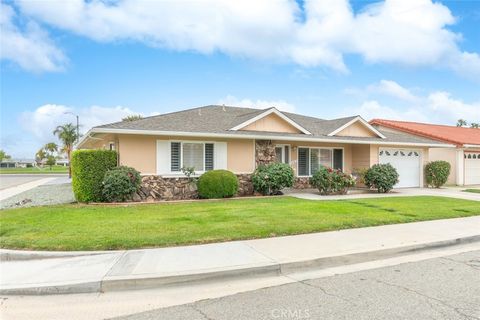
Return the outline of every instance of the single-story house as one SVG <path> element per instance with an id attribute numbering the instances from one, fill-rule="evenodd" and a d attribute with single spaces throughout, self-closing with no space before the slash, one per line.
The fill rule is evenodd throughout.
<path id="1" fill-rule="evenodd" d="M 431 148 L 429 151 L 429 157 L 431 161 L 438 160 L 443 160 L 448 161 L 451 165 L 451 173 L 447 183 L 461 185 L 473 185 L 480 184 L 480 129 L 441 125 L 412 122 L 397 121 L 381 119 L 375 119 L 369 122 L 382 132 L 400 133 L 398 132 L 413 134 L 423 137 L 436 140 L 440 142 L 455 145 L 455 148 Z"/>
<path id="2" fill-rule="evenodd" d="M 181 167 L 194 167 L 198 174 L 214 169 L 228 169 L 239 176 L 240 192 L 250 192 L 251 188 L 248 184 L 249 177 L 259 164 L 277 161 L 288 163 L 293 169 L 297 178 L 295 187 L 299 188 L 308 186 L 308 178 L 322 165 L 343 170 L 350 173 L 367 168 L 377 163 L 393 163 L 401 175 L 397 187 L 423 187 L 423 164 L 429 160 L 429 149 L 439 147 L 453 147 L 453 145 L 404 132 L 394 132 L 375 128 L 359 116 L 328 120 L 281 111 L 273 107 L 261 110 L 257 109 L 213 105 L 149 117 L 133 121 L 124 121 L 98 126 L 91 129 L 79 141 L 77 148 L 82 149 L 100 148 L 117 150 L 119 157 L 119 164 L 134 167 L 144 175 L 155 181 L 163 196 L 168 198 L 172 188 L 163 186 L 172 178 L 183 178 Z M 183 192 L 180 186 L 173 184 L 175 194 Z M 164 189 L 170 190 L 166 196 Z"/>
<path id="3" fill-rule="evenodd" d="M 36 161 L 33 159 L 3 159 L 0 163 L 0 167 L 5 168 L 21 168 L 32 167 L 36 166 Z"/>

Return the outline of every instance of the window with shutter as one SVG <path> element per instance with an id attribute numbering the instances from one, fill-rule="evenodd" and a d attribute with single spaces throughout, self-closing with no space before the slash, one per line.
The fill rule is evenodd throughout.
<path id="1" fill-rule="evenodd" d="M 171 145 L 171 171 L 173 172 L 177 172 L 181 170 L 181 167 L 180 162 L 181 164 L 180 153 L 181 146 L 180 142 L 172 142 Z"/>
<path id="2" fill-rule="evenodd" d="M 301 176 L 308 176 L 309 174 L 309 149 L 307 148 L 298 148 L 298 175 Z"/>
<path id="3" fill-rule="evenodd" d="M 212 143 L 206 143 L 205 146 L 205 171 L 213 170 L 214 168 L 214 144 Z"/>
<path id="4" fill-rule="evenodd" d="M 188 168 L 194 168 L 195 171 L 204 171 L 204 143 L 182 143 L 182 157 L 183 167 Z"/>

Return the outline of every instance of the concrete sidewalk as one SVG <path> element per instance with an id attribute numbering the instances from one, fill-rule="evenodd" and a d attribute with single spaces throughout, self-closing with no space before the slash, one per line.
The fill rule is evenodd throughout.
<path id="1" fill-rule="evenodd" d="M 4 200 L 24 192 L 45 184 L 52 183 L 60 177 L 43 177 L 39 179 L 35 179 L 36 177 L 31 178 L 32 181 L 30 181 L 2 189 L 0 192 L 0 201 Z M 0 176 L 0 179 L 5 178 L 5 177 Z"/>
<path id="2" fill-rule="evenodd" d="M 374 191 L 366 192 L 355 192 L 345 195 L 320 195 L 317 189 L 293 190 L 286 192 L 286 195 L 302 199 L 311 200 L 338 200 L 359 199 L 372 198 L 395 197 L 418 196 L 434 196 L 447 197 L 467 200 L 480 201 L 480 194 L 476 193 L 472 193 L 461 191 L 468 188 L 466 187 L 443 187 L 439 189 L 431 188 L 405 188 L 395 189 L 388 193 L 379 193 Z"/>
<path id="3" fill-rule="evenodd" d="M 20 261 L 1 262 L 0 294 L 46 294 L 113 291 L 120 290 L 154 288 L 196 282 L 223 280 L 233 278 L 283 275 L 299 272 L 407 255 L 419 250 L 458 244 L 471 243 L 480 244 L 480 216 L 473 217 L 431 221 L 363 228 L 292 236 L 191 246 L 124 251 L 102 252 L 93 255 Z"/>

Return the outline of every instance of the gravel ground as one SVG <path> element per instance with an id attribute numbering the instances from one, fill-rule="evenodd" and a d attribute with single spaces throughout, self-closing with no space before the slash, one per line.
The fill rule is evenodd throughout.
<path id="1" fill-rule="evenodd" d="M 0 209 L 24 207 L 58 204 L 70 203 L 75 201 L 71 185 L 69 182 L 64 184 L 50 184 L 42 185 L 14 196 L 6 199 L 0 202 Z"/>

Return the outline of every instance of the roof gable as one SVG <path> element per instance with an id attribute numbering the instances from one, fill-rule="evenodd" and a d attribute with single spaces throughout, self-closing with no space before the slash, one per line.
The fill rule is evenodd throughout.
<path id="1" fill-rule="evenodd" d="M 239 130 L 256 131 L 276 132 L 293 133 L 301 133 L 310 135 L 311 133 L 306 129 L 296 122 L 275 108 L 270 108 L 259 114 L 254 115 L 246 120 L 230 129 L 230 130 L 235 131 Z"/>
<path id="2" fill-rule="evenodd" d="M 431 124 L 412 122 L 388 120 L 384 119 L 374 119 L 370 121 L 371 124 L 378 125 L 404 132 L 441 141 L 458 145 L 480 145 L 480 129 L 459 127 L 453 126 Z"/>
<path id="3" fill-rule="evenodd" d="M 372 126 L 369 123 L 359 116 L 357 116 L 351 120 L 328 134 L 328 136 L 337 136 L 360 137 L 379 137 L 385 139 L 386 137 L 380 132 Z"/>

